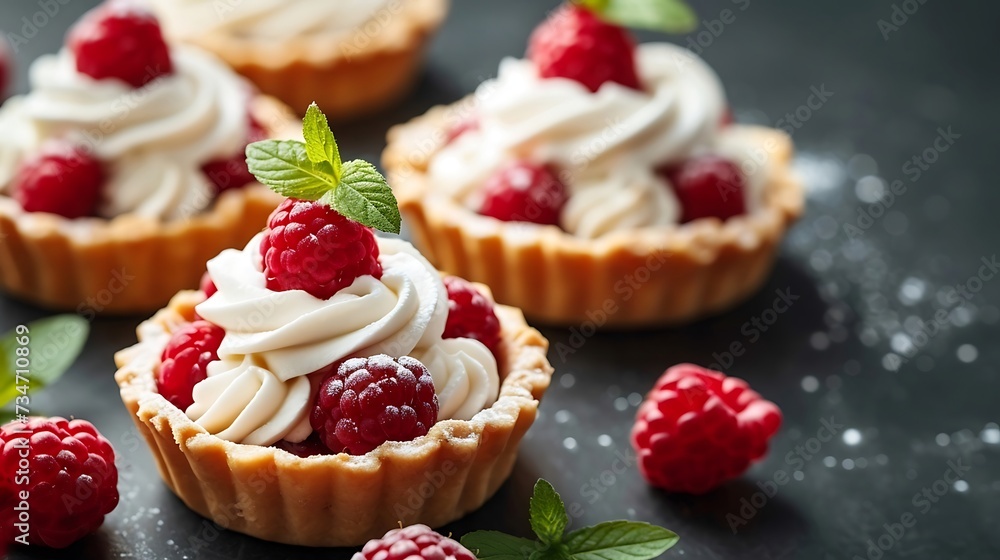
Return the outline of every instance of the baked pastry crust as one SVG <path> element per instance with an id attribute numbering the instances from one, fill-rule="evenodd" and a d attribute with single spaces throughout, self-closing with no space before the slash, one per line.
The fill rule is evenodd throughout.
<path id="1" fill-rule="evenodd" d="M 489 285 L 499 302 L 524 309 L 529 318 L 551 324 L 591 324 L 596 327 L 633 328 L 685 323 L 726 310 L 756 292 L 767 279 L 785 232 L 803 211 L 803 188 L 788 168 L 794 150 L 790 138 L 779 130 L 741 125 L 742 131 L 771 160 L 774 171 L 766 186 L 763 207 L 752 213 L 725 220 L 703 219 L 679 226 L 652 227 L 612 233 L 596 240 L 578 238 L 556 227 L 504 222 L 476 214 L 428 183 L 427 170 L 431 158 L 445 143 L 446 131 L 468 113 L 469 99 L 449 106 L 438 106 L 419 118 L 390 129 L 382 163 L 419 249 L 441 270 Z"/>
<path id="2" fill-rule="evenodd" d="M 479 508 L 510 475 L 521 439 L 535 419 L 540 398 L 550 383 L 552 369 L 546 358 L 547 340 L 528 326 L 518 309 L 496 306 L 502 329 L 499 365 L 502 379 L 499 400 L 469 421 L 449 420 L 436 423 L 427 435 L 410 442 L 390 442 L 363 456 L 341 454 L 301 458 L 278 448 L 236 444 L 209 434 L 157 393 L 154 375 L 171 332 L 194 318 L 194 306 L 204 299 L 202 292 L 180 292 L 166 308 L 138 327 L 140 343 L 114 356 L 120 369 L 116 374 L 122 399 L 153 453 L 164 481 L 190 508 L 226 528 L 266 540 L 305 546 L 357 546 L 402 524 L 424 523 L 436 528 Z"/>
<path id="3" fill-rule="evenodd" d="M 167 222 L 147 217 L 124 215 L 108 220 L 97 218 L 70 220 L 52 214 L 25 212 L 17 202 L 8 196 L 0 195 L 0 290 L 46 308 L 76 311 L 85 315 L 118 314 L 149 312 L 163 306 L 179 290 L 197 286 L 206 262 L 225 248 L 240 247 L 261 230 L 260 226 L 283 198 L 260 184 L 232 190 L 223 193 L 209 210 L 190 219 Z M 274 137 L 297 137 L 301 134 L 299 122 L 287 106 L 272 98 L 260 96 L 251 101 L 251 110 L 256 120 Z"/>
<path id="4" fill-rule="evenodd" d="M 395 103 L 408 93 L 418 77 L 427 43 L 447 15 L 450 0 L 394 0 L 386 4 L 367 25 L 349 35 L 333 37 L 301 36 L 280 43 L 239 36 L 221 31 L 186 40 L 214 53 L 267 94 L 277 97 L 301 113 L 315 100 L 330 119 L 345 120 L 371 114 Z"/>

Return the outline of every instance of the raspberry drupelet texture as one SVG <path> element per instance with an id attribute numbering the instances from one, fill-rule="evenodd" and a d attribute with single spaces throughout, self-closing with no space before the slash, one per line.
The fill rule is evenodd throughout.
<path id="1" fill-rule="evenodd" d="M 0 427 L 0 460 L 4 474 L 0 478 L 0 540 L 7 545 L 20 535 L 14 526 L 17 513 L 14 508 L 21 502 L 21 492 L 27 492 L 30 515 L 29 544 L 58 548 L 63 548 L 97 530 L 103 523 L 106 514 L 114 510 L 119 501 L 118 480 L 114 451 L 110 443 L 88 421 L 54 418 L 31 418 L 27 423 L 13 422 Z M 23 452 L 27 452 L 29 465 L 25 476 L 14 476 L 19 470 Z"/>
<path id="2" fill-rule="evenodd" d="M 483 188 L 483 202 L 479 213 L 504 221 L 528 222 L 546 225 L 559 225 L 561 212 L 569 197 L 566 187 L 550 169 L 544 166 L 525 161 L 517 161 L 500 169 L 487 180 Z"/>
<path id="3" fill-rule="evenodd" d="M 527 57 L 534 62 L 542 78 L 560 77 L 575 80 L 595 93 L 604 83 L 614 82 L 633 89 L 641 89 L 635 62 L 635 42 L 626 29 L 603 21 L 588 9 L 568 3 L 557 10 L 534 31 L 530 39 Z"/>
<path id="4" fill-rule="evenodd" d="M 686 223 L 699 218 L 713 217 L 723 220 L 746 213 L 745 196 L 746 182 L 739 168 L 731 161 L 716 155 L 705 155 L 688 160 L 665 172 L 673 187 L 682 207 L 682 222 Z"/>
<path id="5" fill-rule="evenodd" d="M 449 311 L 443 338 L 470 338 L 478 340 L 486 346 L 496 355 L 500 340 L 500 324 L 494 309 L 494 304 L 471 283 L 461 278 L 453 276 L 445 276 L 443 280 L 448 294 L 449 302 Z"/>
<path id="6" fill-rule="evenodd" d="M 97 80 L 115 78 L 137 88 L 141 87 L 160 77 L 173 74 L 173 65 L 168 47 L 163 37 L 159 23 L 153 14 L 136 3 L 122 0 L 112 0 L 89 12 L 69 32 L 67 44 L 75 57 L 78 71 Z"/>
<path id="7" fill-rule="evenodd" d="M 226 332 L 220 327 L 204 320 L 199 320 L 186 325 L 175 331 L 161 355 L 161 363 L 156 375 L 158 391 L 170 402 L 183 411 L 193 403 L 192 395 L 194 386 L 207 377 L 207 365 L 218 358 L 218 351 Z"/>
<path id="8" fill-rule="evenodd" d="M 472 552 L 456 541 L 434 531 L 426 525 L 419 524 L 391 530 L 380 539 L 370 540 L 360 552 L 356 552 L 352 560 L 477 560 Z"/>
<path id="9" fill-rule="evenodd" d="M 769 439 L 777 432 L 782 420 L 781 412 L 775 404 L 765 400 L 742 380 L 690 364 L 681 364 L 668 369 L 640 407 L 632 431 L 632 443 L 637 452 L 640 471 L 650 484 L 674 492 L 702 494 L 745 472 L 751 462 L 760 458 L 767 452 Z"/>
<path id="10" fill-rule="evenodd" d="M 267 287 L 275 291 L 303 290 L 320 299 L 328 299 L 342 289 L 352 284 L 356 278 L 366 275 L 381 279 L 382 269 L 378 259 L 379 253 L 376 239 L 371 229 L 349 219 L 320 202 L 292 199 L 286 199 L 271 215 L 260 247 Z"/>
<path id="11" fill-rule="evenodd" d="M 27 212 L 46 212 L 73 219 L 94 215 L 99 201 L 104 180 L 104 171 L 99 161 L 81 147 L 64 140 L 52 140 L 45 143 L 37 153 L 27 158 L 20 166 L 12 184 L 13 196 Z"/>
<path id="12" fill-rule="evenodd" d="M 439 408 L 432 377 L 424 365 L 414 358 L 406 356 L 397 360 L 384 354 L 366 358 L 353 358 L 340 363 L 336 371 L 322 380 L 311 416 L 311 425 L 328 448 L 335 453 L 346 452 L 356 455 L 367 453 L 387 441 L 410 441 L 426 434 L 436 421 Z"/>

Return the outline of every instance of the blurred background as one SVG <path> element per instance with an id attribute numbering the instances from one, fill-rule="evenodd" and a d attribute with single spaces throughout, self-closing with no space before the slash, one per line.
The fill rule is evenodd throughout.
<path id="1" fill-rule="evenodd" d="M 807 214 L 788 236 L 773 277 L 758 296 L 720 317 L 680 329 L 595 335 L 575 353 L 550 356 L 557 373 L 511 479 L 485 508 L 448 527 L 457 534 L 483 527 L 528 535 L 526 503 L 534 480 L 543 475 L 570 501 L 584 506 L 579 525 L 620 517 L 652 521 L 679 532 L 682 542 L 665 557 L 728 559 L 940 558 L 987 559 L 1000 557 L 1000 410 L 998 395 L 1000 281 L 992 267 L 1000 247 L 1000 190 L 995 188 L 995 127 L 999 121 L 1000 80 L 997 71 L 999 5 L 938 0 L 810 2 L 786 0 L 691 1 L 703 23 L 684 37 L 642 33 L 643 40 L 669 40 L 686 46 L 707 59 L 724 81 L 737 121 L 777 126 L 790 123 L 798 153 L 795 165 L 807 187 Z M 113 381 L 113 352 L 132 343 L 138 318 L 96 320 L 87 350 L 70 373 L 38 398 L 39 411 L 92 419 L 122 451 L 122 501 L 101 532 L 61 554 L 16 550 L 12 558 L 235 558 L 350 558 L 350 550 L 303 551 L 212 529 L 171 495 L 156 476 L 146 447 L 139 445 Z M 600 479 L 616 461 L 631 454 L 627 437 L 638 402 L 665 367 L 684 361 L 721 366 L 782 407 L 786 421 L 768 456 L 743 478 L 701 498 L 676 497 L 651 490 L 634 470 Z M 549 0 L 455 1 L 450 19 L 431 47 L 429 64 L 416 92 L 403 104 L 376 117 L 335 128 L 346 156 L 378 161 L 387 128 L 468 93 L 495 73 L 502 56 L 522 56 L 530 30 L 558 3 Z M 26 91 L 28 65 L 37 55 L 57 51 L 67 28 L 96 1 L 59 0 L 58 13 L 17 51 L 18 91 Z M 23 19 L 41 10 L 37 1 L 0 3 L 0 32 L 21 33 Z M 745 326 L 771 308 L 778 290 L 798 296 L 793 306 L 751 341 Z M 0 296 L 0 333 L 46 313 Z M 571 344 L 572 330 L 542 328 L 553 345 Z M 789 477 L 772 495 L 761 494 L 780 471 Z M 898 535 L 892 529 L 907 513 L 917 520 Z M 835 436 L 816 447 L 813 440 L 832 424 Z M 726 353 L 734 340 L 748 347 L 739 358 Z"/>

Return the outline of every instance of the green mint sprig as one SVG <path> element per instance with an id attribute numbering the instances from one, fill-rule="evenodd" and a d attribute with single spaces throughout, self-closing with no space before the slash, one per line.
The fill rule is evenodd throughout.
<path id="1" fill-rule="evenodd" d="M 606 21 L 623 26 L 647 29 L 678 34 L 692 32 L 698 25 L 697 17 L 694 11 L 681 0 L 572 0 L 573 2 L 590 10 Z"/>
<path id="2" fill-rule="evenodd" d="M 342 161 L 339 149 L 326 117 L 314 102 L 308 109 L 303 120 L 304 143 L 296 140 L 268 140 L 249 144 L 246 149 L 248 170 L 261 182 L 285 197 L 319 201 L 346 217 L 367 226 L 391 233 L 400 233 L 401 218 L 396 200 L 386 180 L 372 164 L 362 160 Z"/>
<path id="3" fill-rule="evenodd" d="M 77 315 L 59 315 L 36 321 L 10 331 L 0 337 L 0 406 L 4 406 L 17 399 L 17 404 L 30 401 L 33 394 L 56 381 L 68 370 L 82 350 L 88 337 L 90 324 L 86 319 Z"/>
<path id="4" fill-rule="evenodd" d="M 541 478 L 535 485 L 529 508 L 531 528 L 539 539 L 535 541 L 495 531 L 478 531 L 462 536 L 461 543 L 475 554 L 479 560 L 650 560 L 657 557 L 677 543 L 680 537 L 666 529 L 646 523 L 620 520 L 606 522 L 565 533 L 569 520 L 563 501 L 550 483 Z"/>

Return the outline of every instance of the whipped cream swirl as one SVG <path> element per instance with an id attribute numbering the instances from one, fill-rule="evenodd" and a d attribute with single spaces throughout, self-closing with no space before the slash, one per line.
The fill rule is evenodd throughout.
<path id="1" fill-rule="evenodd" d="M 228 249 L 208 263 L 208 270 L 218 289 L 217 293 L 197 307 L 199 315 L 227 331 L 219 350 L 220 360 L 251 354 L 279 379 L 284 381 L 313 372 L 346 357 L 386 354 L 397 357 L 407 355 L 419 346 L 429 346 L 441 339 L 448 313 L 448 296 L 438 273 L 427 260 L 408 243 L 393 239 L 378 239 L 383 277 L 362 276 L 327 300 L 319 299 L 302 290 L 274 291 L 267 288 L 260 261 L 259 245 L 263 234 L 258 234 L 242 251 Z"/>
<path id="2" fill-rule="evenodd" d="M 304 376 L 282 381 L 266 368 L 260 366 L 252 356 L 245 356 L 240 359 L 230 358 L 210 363 L 207 370 L 208 377 L 196 385 L 193 392 L 194 403 L 185 411 L 188 416 L 208 431 L 225 440 L 254 445 L 269 445 L 282 439 L 298 443 L 308 437 L 312 431 L 308 415 L 312 394 L 311 380 Z"/>
<path id="3" fill-rule="evenodd" d="M 378 238 L 383 277 L 362 276 L 326 301 L 300 290 L 277 292 L 266 288 L 259 249 L 263 233 L 258 235 L 242 251 L 228 250 L 208 262 L 208 270 L 219 291 L 197 306 L 197 314 L 227 331 L 218 353 L 220 359 L 208 365 L 208 376 L 195 387 L 187 415 L 211 433 L 238 443 L 269 445 L 281 439 L 296 442 L 306 439 L 312 431 L 307 415 L 319 378 L 308 375 L 345 358 L 386 354 L 397 357 L 409 355 L 421 360 L 432 374 L 441 407 L 439 418 L 469 419 L 498 398 L 499 376 L 495 358 L 483 344 L 471 339 L 442 339 L 449 306 L 447 293 L 438 272 L 409 243 L 399 240 Z"/>
<path id="4" fill-rule="evenodd" d="M 613 83 L 605 83 L 595 94 L 570 79 L 541 79 L 529 60 L 509 59 L 502 61 L 497 79 L 484 83 L 478 93 L 480 128 L 463 134 L 436 154 L 429 167 L 432 182 L 470 207 L 477 208 L 481 201 L 479 187 L 506 161 L 522 158 L 558 167 L 571 195 L 560 220 L 564 230 L 581 237 L 594 238 L 616 231 L 678 223 L 680 215 L 679 203 L 668 183 L 656 170 L 700 154 L 718 151 L 717 146 L 729 132 L 720 125 L 727 104 L 720 80 L 706 63 L 686 49 L 669 44 L 646 44 L 638 46 L 636 64 L 645 91 L 638 91 Z"/>
<path id="5" fill-rule="evenodd" d="M 490 406 L 497 400 L 499 392 L 499 378 L 497 364 L 492 352 L 483 344 L 477 340 L 465 338 L 443 339 L 429 348 L 415 352 L 412 356 L 421 361 L 431 373 L 439 400 L 439 420 L 448 419 L 470 420 L 480 411 Z"/>
<path id="6" fill-rule="evenodd" d="M 64 136 L 88 148 L 105 164 L 108 177 L 98 214 L 107 218 L 129 213 L 170 220 L 191 216 L 205 210 L 214 200 L 214 189 L 200 168 L 209 161 L 230 157 L 242 148 L 248 133 L 247 109 L 251 91 L 247 83 L 218 60 L 204 52 L 186 47 L 172 48 L 174 74 L 157 78 L 139 89 L 114 79 L 96 80 L 77 72 L 74 55 L 68 50 L 39 58 L 30 69 L 32 93 L 7 103 L 0 111 L 0 123 L 5 124 L 5 134 L 0 140 L 0 190 L 5 189 L 22 158 L 34 152 L 43 141 Z"/>
<path id="7" fill-rule="evenodd" d="M 343 34 L 363 25 L 370 19 L 386 4 L 388 0 L 241 0 L 237 2 L 220 2 L 216 0 L 152 0 L 152 6 L 171 35 L 185 39 L 196 39 L 207 33 L 223 33 L 243 37 L 278 41 L 306 35 Z"/>

